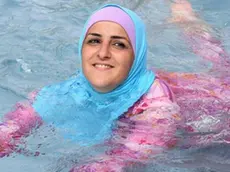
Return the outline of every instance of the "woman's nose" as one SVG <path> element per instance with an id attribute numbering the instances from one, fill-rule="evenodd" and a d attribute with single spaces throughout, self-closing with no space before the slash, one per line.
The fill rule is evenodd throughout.
<path id="1" fill-rule="evenodd" d="M 103 43 L 101 43 L 101 45 L 98 51 L 98 55 L 97 55 L 101 60 L 102 58 L 102 60 L 111 58 L 110 48 L 109 43 L 105 42 Z"/>

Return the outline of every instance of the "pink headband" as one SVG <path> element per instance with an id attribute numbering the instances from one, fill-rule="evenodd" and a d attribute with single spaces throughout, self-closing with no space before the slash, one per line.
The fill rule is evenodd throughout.
<path id="1" fill-rule="evenodd" d="M 136 47 L 135 40 L 135 27 L 133 22 L 129 15 L 121 9 L 117 7 L 106 7 L 97 11 L 92 15 L 88 21 L 87 28 L 86 26 L 86 31 L 94 24 L 97 22 L 102 21 L 111 21 L 117 23 L 122 26 L 128 35 L 132 45 L 132 46 L 135 53 L 135 45 Z"/>

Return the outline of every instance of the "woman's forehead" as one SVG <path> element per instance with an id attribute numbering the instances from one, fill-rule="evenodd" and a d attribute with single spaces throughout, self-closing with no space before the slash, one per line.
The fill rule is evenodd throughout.
<path id="1" fill-rule="evenodd" d="M 124 28 L 120 25 L 117 23 L 109 21 L 100 21 L 96 23 L 91 26 L 88 30 L 86 34 L 87 35 L 92 33 L 96 33 L 101 35 L 101 36 L 105 35 L 116 36 L 126 37 L 125 38 L 129 39 L 128 35 Z"/>

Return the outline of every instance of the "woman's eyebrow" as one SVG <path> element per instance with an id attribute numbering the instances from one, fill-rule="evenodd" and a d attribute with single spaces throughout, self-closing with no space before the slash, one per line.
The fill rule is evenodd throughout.
<path id="1" fill-rule="evenodd" d="M 124 39 L 128 41 L 129 40 L 125 37 L 119 36 L 111 36 L 112 39 Z"/>
<path id="2" fill-rule="evenodd" d="M 97 33 L 88 33 L 88 35 L 97 36 L 97 37 L 101 37 L 103 36 Z"/>
<path id="3" fill-rule="evenodd" d="M 129 41 L 126 37 L 115 35 L 111 36 L 112 39 L 123 39 L 128 41 L 129 43 Z M 102 37 L 102 35 L 97 33 L 88 33 L 87 37 L 88 36 L 90 35 L 93 36 Z"/>

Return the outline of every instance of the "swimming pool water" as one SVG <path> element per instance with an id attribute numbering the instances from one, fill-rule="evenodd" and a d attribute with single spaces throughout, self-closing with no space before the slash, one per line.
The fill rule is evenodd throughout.
<path id="1" fill-rule="evenodd" d="M 201 63 L 201 58 L 196 56 L 190 52 L 184 41 L 180 36 L 180 30 L 172 24 L 167 24 L 166 21 L 169 16 L 169 6 L 165 0 L 129 0 L 125 1 L 111 0 L 87 0 L 83 1 L 77 0 L 0 0 L 0 112 L 0 116 L 10 110 L 16 102 L 25 98 L 28 93 L 45 85 L 63 80 L 74 73 L 79 66 L 79 61 L 77 55 L 77 44 L 81 30 L 86 19 L 89 14 L 98 7 L 109 2 L 121 4 L 136 11 L 144 20 L 147 26 L 147 32 L 149 44 L 149 48 L 148 65 L 173 71 L 178 71 L 201 72 L 207 70 L 207 63 Z M 0 159 L 0 172 L 10 172 L 21 171 L 28 172 L 32 171 L 36 172 L 57 171 L 61 172 L 68 171 L 72 165 L 85 159 L 103 150 L 103 147 L 97 150 L 83 149 L 73 143 L 66 141 L 59 136 L 57 131 L 47 126 L 45 126 L 26 139 L 27 143 L 24 152 Z M 197 149 L 180 151 L 181 150 L 175 150 L 161 156 L 146 169 L 142 169 L 135 167 L 127 171 L 176 172 L 199 172 L 208 171 L 227 172 L 230 168 L 230 157 L 229 146 L 225 145 L 215 145 L 201 150 Z M 204 20 L 212 26 L 216 31 L 217 35 L 222 41 L 227 51 L 230 47 L 230 7 L 230 0 L 224 0 L 220 1 L 214 0 L 190 0 L 194 8 Z M 39 156 L 36 155 L 40 152 Z"/>

